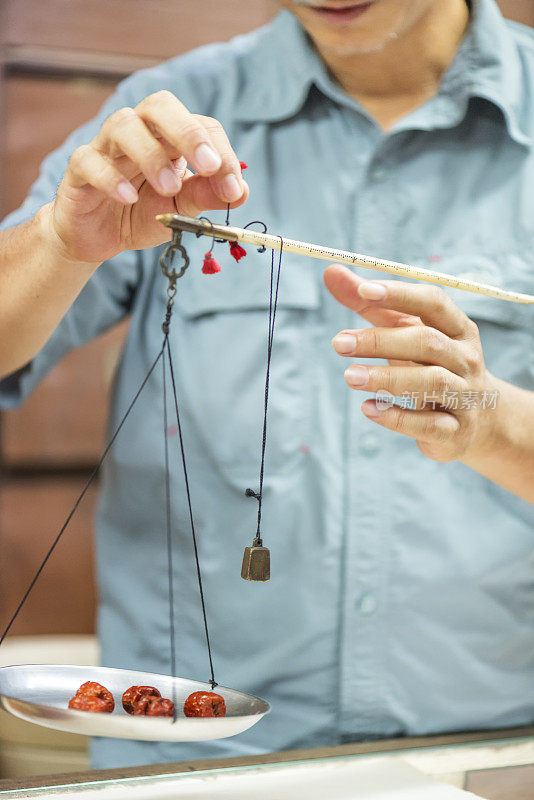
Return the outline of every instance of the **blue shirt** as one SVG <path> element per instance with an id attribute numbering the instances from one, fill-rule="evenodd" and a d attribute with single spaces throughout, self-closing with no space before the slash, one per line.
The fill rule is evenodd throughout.
<path id="1" fill-rule="evenodd" d="M 349 391 L 342 376 L 346 362 L 334 353 L 329 339 L 342 328 L 362 326 L 359 319 L 331 298 L 322 286 L 322 263 L 288 254 L 283 263 L 273 361 L 263 523 L 264 543 L 271 548 L 272 578 L 268 584 L 245 583 L 239 576 L 243 548 L 254 535 L 257 506 L 243 491 L 258 484 L 266 346 L 269 257 L 249 247 L 247 257 L 236 265 L 222 244 L 215 252 L 223 273 L 207 278 L 200 271 L 206 241 L 187 238 L 193 266 L 179 285 L 170 337 L 176 364 L 217 679 L 222 684 L 257 694 L 272 702 L 272 713 L 250 731 L 233 739 L 178 745 L 101 740 L 94 745 L 98 767 L 251 753 L 375 737 L 524 724 L 534 719 L 534 508 L 459 463 L 438 464 L 422 456 L 414 441 L 373 425 L 360 413 L 361 393 Z M 192 110 L 221 120 L 239 157 L 249 164 L 250 201 L 231 216 L 235 225 L 262 218 L 271 232 L 463 275 L 534 293 L 534 36 L 528 28 L 503 21 L 493 0 L 478 0 L 470 27 L 436 96 L 384 133 L 362 107 L 333 83 L 296 20 L 286 11 L 264 28 L 226 44 L 209 46 L 126 79 L 99 115 L 47 159 L 26 203 L 3 224 L 21 223 L 53 197 L 72 150 L 91 139 L 107 115 L 162 88 L 170 89 Z M 161 372 L 156 371 L 105 466 L 97 524 L 100 603 L 98 624 L 104 665 L 169 672 L 161 387 Z M 166 284 L 159 273 L 158 250 L 124 253 L 99 268 L 41 352 L 28 366 L 1 384 L 4 407 L 18 405 L 63 354 L 131 314 L 130 331 L 115 382 L 109 428 L 115 425 L 160 347 Z M 530 308 L 454 291 L 454 299 L 479 325 L 489 370 L 500 378 L 534 390 L 534 316 Z M 209 676 L 183 484 L 177 455 L 172 461 L 178 674 L 206 681 Z"/>

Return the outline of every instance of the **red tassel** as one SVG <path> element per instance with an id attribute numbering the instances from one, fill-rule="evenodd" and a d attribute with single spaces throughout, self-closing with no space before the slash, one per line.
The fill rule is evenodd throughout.
<path id="1" fill-rule="evenodd" d="M 237 263 L 242 257 L 246 256 L 246 250 L 242 247 L 236 242 L 230 242 L 230 250 L 231 254 Z"/>
<path id="2" fill-rule="evenodd" d="M 205 255 L 202 270 L 203 274 L 215 274 L 221 271 L 221 267 L 212 256 L 211 252 L 207 252 Z"/>
<path id="3" fill-rule="evenodd" d="M 241 161 L 240 160 L 240 165 L 241 171 L 247 170 L 248 166 L 245 162 Z"/>

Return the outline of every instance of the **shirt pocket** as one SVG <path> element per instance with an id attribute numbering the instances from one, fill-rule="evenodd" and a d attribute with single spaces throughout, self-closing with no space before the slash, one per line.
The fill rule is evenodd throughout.
<path id="1" fill-rule="evenodd" d="M 269 307 L 269 261 L 261 260 L 252 252 L 247 266 L 229 264 L 226 272 L 212 278 L 195 274 L 176 297 L 177 324 L 174 333 L 173 349 L 176 354 L 180 383 L 181 403 L 194 441 L 192 452 L 224 478 L 241 489 L 258 485 L 263 429 Z M 312 429 L 313 331 L 319 305 L 319 283 L 309 271 L 292 265 L 281 273 L 270 374 L 267 436 L 265 468 L 266 483 L 271 477 L 293 471 L 304 462 Z"/>
<path id="2" fill-rule="evenodd" d="M 445 289 L 452 299 L 478 326 L 487 368 L 497 377 L 526 389 L 534 390 L 534 305 L 515 303 L 459 290 Z M 456 255 L 443 259 L 439 269 L 455 276 L 474 280 L 506 289 L 534 295 L 534 263 L 527 258 L 505 253 L 497 256 L 471 255 Z"/>

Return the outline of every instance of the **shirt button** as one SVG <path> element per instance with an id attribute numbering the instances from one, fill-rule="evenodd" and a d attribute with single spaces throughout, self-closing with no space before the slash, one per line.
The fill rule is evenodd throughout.
<path id="1" fill-rule="evenodd" d="M 357 602 L 357 608 L 362 616 L 370 616 L 376 612 L 378 606 L 378 602 L 376 598 L 373 594 L 369 593 L 364 593 Z"/>
<path id="2" fill-rule="evenodd" d="M 379 439 L 377 435 L 373 433 L 369 433 L 362 436 L 359 443 L 359 449 L 362 454 L 368 456 L 374 455 L 378 452 L 380 448 L 380 444 Z"/>

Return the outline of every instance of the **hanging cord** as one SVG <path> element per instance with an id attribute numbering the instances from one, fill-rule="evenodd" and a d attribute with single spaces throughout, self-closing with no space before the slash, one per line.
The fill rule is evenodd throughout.
<path id="1" fill-rule="evenodd" d="M 253 542 L 253 547 L 263 547 L 261 536 L 261 523 L 265 456 L 267 436 L 268 405 L 271 361 L 278 297 L 283 247 L 283 239 L 280 235 L 280 248 L 276 279 L 274 281 L 274 250 L 271 251 L 270 293 L 269 302 L 269 312 L 267 362 L 264 401 L 264 415 L 259 485 L 259 494 L 250 489 L 246 489 L 245 496 L 254 497 L 258 500 L 258 516 L 256 537 Z"/>
<path id="2" fill-rule="evenodd" d="M 167 529 L 169 604 L 169 622 L 171 634 L 171 670 L 175 678 L 175 668 L 173 578 L 171 533 L 170 476 L 168 453 L 167 409 L 167 389 L 165 369 L 165 353 L 168 361 L 172 387 L 186 491 L 194 549 L 197 575 L 210 668 L 210 682 L 212 689 L 218 685 L 215 679 L 202 579 L 198 551 L 184 446 L 172 356 L 169 341 L 170 324 L 176 291 L 176 281 L 184 274 L 190 263 L 189 258 L 181 242 L 181 232 L 175 231 L 171 242 L 161 256 L 160 265 L 164 274 L 169 280 L 167 311 L 162 328 L 165 336 L 162 348 L 164 355 L 163 361 L 164 369 L 163 387 L 164 401 L 165 450 Z M 179 251 L 185 261 L 179 274 L 171 267 L 176 251 Z"/>
<path id="3" fill-rule="evenodd" d="M 171 512 L 170 483 L 169 455 L 168 436 L 167 394 L 165 352 L 163 352 L 162 365 L 163 409 L 164 444 L 165 482 L 166 522 L 166 530 L 168 574 L 169 623 L 170 639 L 170 673 L 173 678 L 177 677 L 176 672 L 175 623 L 174 614 L 174 591 L 173 580 L 174 576 L 173 565 L 172 535 Z M 176 687 L 173 681 L 172 693 L 173 709 L 173 723 L 177 718 L 177 708 Z M 167 329 L 163 345 L 164 351 L 168 342 L 168 324 L 166 317 L 165 325 Z"/>
<path id="4" fill-rule="evenodd" d="M 186 464 L 185 453 L 182 431 L 173 362 L 169 343 L 167 339 L 165 344 L 169 366 L 174 404 L 176 416 L 179 439 L 189 513 L 191 530 L 194 548 L 198 584 L 201 602 L 204 626 L 209 659 L 211 677 L 209 681 L 212 689 L 218 685 L 215 679 L 210 640 L 207 619 L 206 609 L 197 543 L 190 491 L 189 481 Z"/>
<path id="5" fill-rule="evenodd" d="M 22 598 L 17 608 L 0 638 L 0 645 L 3 643 L 17 617 L 51 556 L 63 535 L 84 496 L 93 482 L 112 446 L 153 372 L 164 353 L 164 345 L 163 345 L 142 383 L 106 447 L 98 463 L 92 472 L 88 480 L 47 553 Z"/>

